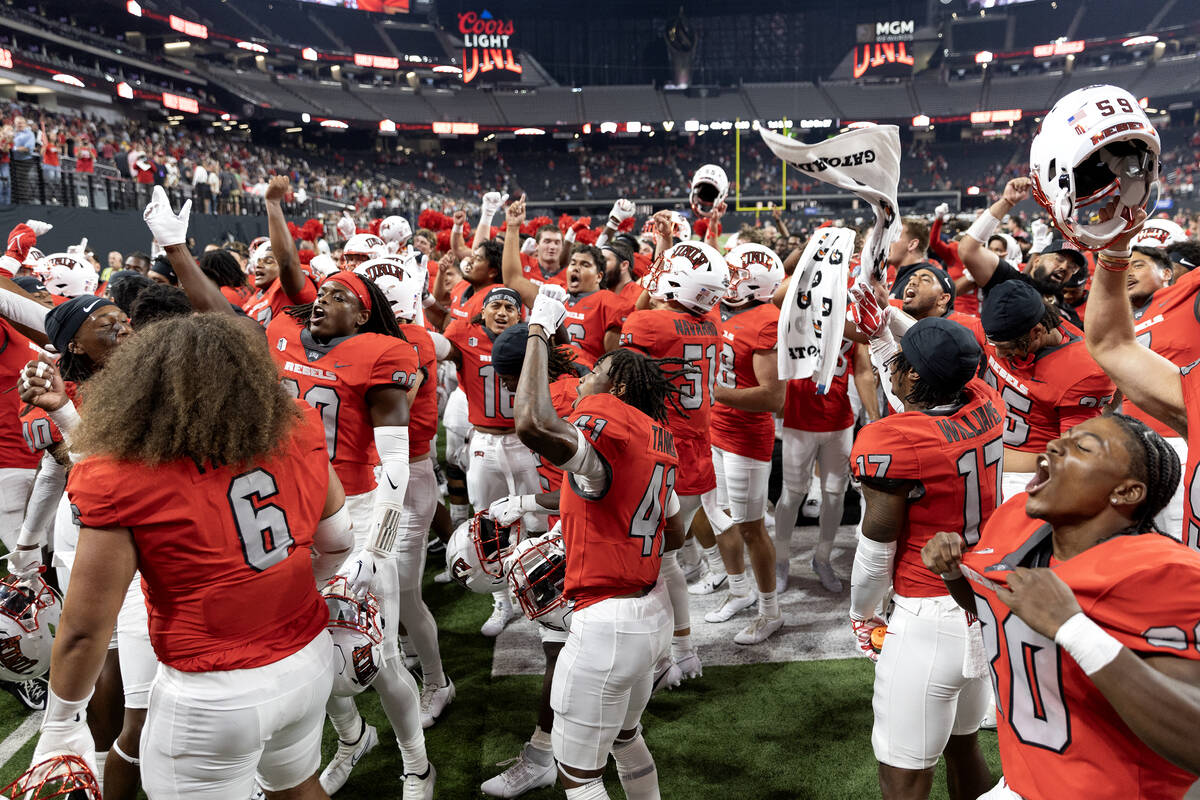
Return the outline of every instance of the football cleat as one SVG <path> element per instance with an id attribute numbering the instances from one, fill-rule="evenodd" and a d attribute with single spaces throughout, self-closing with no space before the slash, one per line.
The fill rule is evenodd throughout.
<path id="1" fill-rule="evenodd" d="M 422 729 L 431 727 L 443 711 L 455 698 L 455 688 L 453 682 L 447 678 L 447 684 L 441 687 L 427 684 L 422 687 L 420 698 L 420 713 Z"/>
<path id="2" fill-rule="evenodd" d="M 686 654 L 683 658 L 674 659 L 674 663 L 679 669 L 684 679 L 690 679 L 702 676 L 702 665 L 697 653 L 693 650 Z"/>
<path id="3" fill-rule="evenodd" d="M 782 627 L 783 621 L 782 616 L 769 617 L 759 613 L 755 618 L 734 637 L 734 643 L 741 645 L 753 645 L 763 642 Z"/>
<path id="4" fill-rule="evenodd" d="M 702 576 L 700 580 L 688 586 L 688 593 L 696 595 L 705 595 L 714 593 L 725 586 L 728 580 L 728 575 L 724 573 L 717 575 L 705 568 Z"/>
<path id="5" fill-rule="evenodd" d="M 423 775 L 418 775 L 410 773 L 406 773 L 403 778 L 403 787 L 402 800 L 433 800 L 436 777 L 436 771 L 431 763 Z"/>
<path id="6" fill-rule="evenodd" d="M 348 744 L 339 740 L 335 755 L 319 777 L 319 782 L 322 788 L 327 794 L 332 795 L 344 786 L 357 763 L 379 743 L 376 729 L 363 721 L 363 729 L 357 741 Z"/>
<path id="7" fill-rule="evenodd" d="M 514 798 L 535 789 L 553 786 L 557 776 L 557 770 L 552 754 L 546 753 L 547 764 L 543 764 L 533 758 L 531 753 L 534 749 L 530 743 L 526 743 L 518 757 L 497 764 L 497 766 L 509 766 L 506 770 L 483 783 L 480 788 L 483 793 L 492 797 L 507 798 Z"/>
<path id="8" fill-rule="evenodd" d="M 652 687 L 652 695 L 664 689 L 672 689 L 680 685 L 684 677 L 681 668 L 670 656 L 665 656 L 656 664 Z"/>
<path id="9" fill-rule="evenodd" d="M 480 629 L 480 633 L 486 637 L 493 638 L 499 635 L 515 617 L 516 613 L 511 604 L 506 600 L 496 600 L 492 613 Z"/>
<path id="10" fill-rule="evenodd" d="M 729 592 L 720 606 L 716 609 L 705 614 L 705 620 L 710 623 L 721 623 L 729 620 L 742 611 L 754 605 L 757 599 L 755 592 L 751 591 L 743 595 L 736 595 Z"/>
<path id="11" fill-rule="evenodd" d="M 19 682 L 1 681 L 0 687 L 11 694 L 26 708 L 31 711 L 44 711 L 46 707 L 48 685 L 44 678 L 34 678 L 27 681 Z"/>

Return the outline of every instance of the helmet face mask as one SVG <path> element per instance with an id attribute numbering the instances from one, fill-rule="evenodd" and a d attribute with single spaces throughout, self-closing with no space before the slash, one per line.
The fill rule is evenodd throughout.
<path id="1" fill-rule="evenodd" d="M 565 552 L 560 534 L 552 533 L 532 539 L 523 540 L 516 546 L 509 560 L 508 581 L 513 594 L 527 617 L 549 628 L 560 631 L 568 629 L 570 609 L 563 593 L 566 568 Z"/>
<path id="2" fill-rule="evenodd" d="M 725 304 L 737 307 L 744 305 L 753 299 L 762 302 L 769 302 L 783 280 L 785 273 L 782 261 L 776 253 L 763 245 L 752 243 L 746 243 L 737 246 L 726 255 L 725 259 L 729 268 L 731 279 L 724 298 Z"/>
<path id="3" fill-rule="evenodd" d="M 500 579 L 504 577 L 503 560 L 512 552 L 512 548 L 520 541 L 522 533 L 522 524 L 520 518 L 510 526 L 501 526 L 487 516 L 485 512 L 480 512 L 469 520 L 469 534 L 481 568 L 487 575 Z"/>
<path id="4" fill-rule="evenodd" d="M 490 594 L 502 588 L 505 584 L 505 578 L 501 575 L 493 575 L 483 569 L 472 532 L 472 519 L 464 522 L 457 527 L 446 544 L 446 558 L 449 571 L 453 580 L 469 591 L 480 594 Z"/>
<path id="5" fill-rule="evenodd" d="M 716 214 L 718 206 L 723 203 L 728 193 L 729 183 L 726 173 L 720 166 L 713 164 L 706 164 L 699 168 L 693 177 L 689 199 L 693 213 L 700 217 L 711 217 Z"/>
<path id="6" fill-rule="evenodd" d="M 61 754 L 49 757 L 33 765 L 15 780 L 0 790 L 0 797 L 24 800 L 100 800 L 101 792 L 97 779 L 84 759 L 77 755 Z"/>
<path id="7" fill-rule="evenodd" d="M 342 698 L 357 695 L 372 683 L 382 663 L 382 648 L 383 634 L 379 603 L 375 595 L 369 592 L 360 601 L 350 593 L 345 577 L 336 576 L 321 590 L 330 615 L 327 627 L 332 639 L 335 652 L 333 694 Z"/>

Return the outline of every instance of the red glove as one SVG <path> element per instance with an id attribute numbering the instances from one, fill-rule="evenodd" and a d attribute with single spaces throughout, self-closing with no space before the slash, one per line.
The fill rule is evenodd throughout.
<path id="1" fill-rule="evenodd" d="M 5 255 L 14 259 L 19 263 L 23 263 L 32 247 L 36 245 L 37 237 L 32 228 L 23 222 L 13 228 L 8 237 Z"/>
<path id="2" fill-rule="evenodd" d="M 869 338 L 875 338 L 883 327 L 890 311 L 890 306 L 885 309 L 880 307 L 872 292 L 861 285 L 856 285 L 850 289 L 850 295 L 853 300 L 851 308 L 851 313 L 856 325 L 863 334 Z"/>
<path id="3" fill-rule="evenodd" d="M 856 638 L 858 648 L 862 654 L 874 662 L 878 660 L 881 648 L 876 648 L 872 634 L 879 627 L 887 628 L 885 622 L 877 617 L 867 620 L 857 620 L 851 617 L 852 630 Z"/>

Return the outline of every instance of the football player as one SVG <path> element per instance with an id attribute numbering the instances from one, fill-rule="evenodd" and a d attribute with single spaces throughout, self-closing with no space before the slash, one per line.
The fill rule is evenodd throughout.
<path id="1" fill-rule="evenodd" d="M 572 247 L 565 273 L 565 286 L 567 293 L 568 320 L 565 330 L 571 344 L 578 354 L 577 360 L 589 369 L 601 355 L 618 346 L 622 323 L 632 310 L 632 305 L 605 288 L 606 276 L 604 254 L 595 246 L 578 244 Z M 518 292 L 526 306 L 531 306 L 538 293 L 538 285 L 522 275 L 519 255 L 519 229 L 525 219 L 525 200 L 516 200 L 506 208 L 506 232 L 503 263 L 505 284 Z"/>
<path id="2" fill-rule="evenodd" d="M 261 244 L 251 253 L 250 261 L 256 291 L 241 308 L 264 328 L 289 305 L 312 303 L 316 296 L 315 288 L 303 271 L 281 207 L 282 200 L 291 187 L 287 176 L 273 176 L 268 184 L 265 200 L 270 236 L 270 240 Z"/>
<path id="3" fill-rule="evenodd" d="M 982 245 L 1012 206 L 1029 196 L 1031 184 L 1027 177 L 1009 181 L 1002 197 L 974 222 L 959 246 L 960 258 L 984 293 L 980 319 L 986 336 L 984 378 L 1001 393 L 1008 410 L 1005 444 L 1003 498 L 1020 493 L 1031 478 L 1044 445 L 1080 422 L 1100 413 L 1113 400 L 1114 385 L 1086 352 L 1082 332 L 1062 319 L 1057 307 L 1047 301 L 1031 279 Z"/>
<path id="4" fill-rule="evenodd" d="M 619 240 L 600 247 L 605 257 L 605 286 L 632 306 L 644 290 L 640 283 L 634 276 L 634 253 L 624 241 Z"/>
<path id="5" fill-rule="evenodd" d="M 521 443 L 514 432 L 514 395 L 501 380 L 491 360 L 493 340 L 506 328 L 520 321 L 522 302 L 516 291 L 500 285 L 490 290 L 483 299 L 482 312 L 469 321 L 455 320 L 445 331 L 451 346 L 449 358 L 457 365 L 459 384 L 467 399 L 469 420 L 472 427 L 469 440 L 470 458 L 466 476 L 468 493 L 472 507 L 483 509 L 502 497 L 537 492 L 538 480 L 535 461 L 528 448 Z M 495 594 L 493 612 L 480 630 L 484 636 L 496 637 L 515 616 L 506 587 Z"/>
<path id="6" fill-rule="evenodd" d="M 564 236 L 555 224 L 547 223 L 538 228 L 534 234 L 536 249 L 532 255 L 522 255 L 522 270 L 524 277 L 539 284 L 550 282 L 563 285 L 565 281 L 564 265 L 560 263 L 564 245 Z"/>
<path id="7" fill-rule="evenodd" d="M 373 585 L 380 602 L 385 630 L 383 663 L 374 684 L 396 735 L 407 773 L 428 778 L 416 683 L 403 664 L 398 648 L 399 580 L 395 549 L 410 473 L 409 433 L 410 405 L 408 393 L 416 384 L 419 367 L 416 351 L 401 335 L 386 298 L 371 280 L 343 270 L 323 279 L 315 303 L 289 308 L 267 326 L 267 341 L 285 390 L 318 410 L 325 425 L 327 449 L 331 463 L 347 493 L 346 505 L 355 533 L 357 553 L 345 566 L 354 586 Z M 345 783 L 354 764 L 377 743 L 376 731 L 360 717 L 352 698 L 330 697 L 329 714 L 339 740 L 337 752 L 320 777 L 326 792 L 335 792 Z M 376 462 L 382 465 L 378 482 L 374 472 Z"/>
<path id="8" fill-rule="evenodd" d="M 1200 555 L 1155 532 L 1154 519 L 1173 494 L 1180 475 L 1179 459 L 1165 441 L 1140 421 L 1120 414 L 1108 414 L 1087 420 L 1047 445 L 1027 494 L 1018 495 L 997 510 L 974 545 L 965 545 L 956 534 L 938 533 L 924 548 L 921 557 L 968 613 L 978 615 L 1000 713 L 999 746 L 1004 777 L 997 787 L 983 796 L 989 800 L 1041 800 L 1069 796 L 1182 798 L 1200 771 L 1200 751 L 1190 733 L 1200 722 L 1200 650 L 1195 636 L 1200 615 Z M 1123 297 L 1121 275 L 1106 280 L 1112 298 Z"/>
<path id="9" fill-rule="evenodd" d="M 676 224 L 669 212 L 660 212 L 654 217 L 656 241 L 662 257 L 654 274 L 647 277 L 649 308 L 632 311 L 623 325 L 620 344 L 657 359 L 670 358 L 689 364 L 691 369 L 674 376 L 681 398 L 666 409 L 667 420 L 682 466 L 676 488 L 683 511 L 685 531 L 702 503 L 716 533 L 725 533 L 732 523 L 717 504 L 715 475 L 712 459 L 710 433 L 712 393 L 720 357 L 719 317 L 714 321 L 715 307 L 728 288 L 729 272 L 723 257 L 711 247 L 693 241 L 671 245 Z M 675 553 L 663 557 L 665 578 L 675 616 L 675 633 L 670 654 L 687 678 L 701 674 L 701 665 L 690 640 L 690 620 L 687 585 Z M 754 603 L 754 596 L 744 575 L 736 587 L 731 581 L 729 594 L 712 621 L 725 621 Z"/>
<path id="10" fill-rule="evenodd" d="M 156 324 L 121 347 L 88 385 L 88 400 L 71 445 L 84 459 L 72 468 L 68 491 L 82 527 L 53 656 L 50 698 L 33 762 L 52 752 L 78 755 L 94 767 L 93 748 L 84 710 L 100 670 L 107 644 L 135 570 L 142 571 L 154 651 L 161 663 L 153 687 L 140 764 L 147 795 L 165 798 L 247 798 L 257 780 L 271 797 L 324 798 L 317 780 L 324 704 L 330 690 L 332 645 L 324 629 L 329 615 L 314 585 L 314 569 L 329 575 L 349 548 L 350 534 L 341 490 L 329 464 L 318 414 L 302 410 L 279 388 L 274 366 L 254 334 L 222 315 L 189 315 Z M 258 415 L 252 424 L 226 411 L 252 399 Z"/>
<path id="11" fill-rule="evenodd" d="M 561 419 L 551 400 L 547 372 L 548 341 L 565 318 L 566 308 L 553 294 L 542 294 L 531 311 L 528 344 L 518 389 L 517 433 L 530 448 L 571 475 L 563 484 L 560 505 L 567 562 L 564 592 L 572 611 L 569 637 L 555 670 L 550 700 L 556 716 L 551 741 L 568 800 L 605 800 L 608 796 L 601 777 L 611 752 L 623 788 L 630 799 L 658 797 L 657 768 L 641 733 L 640 718 L 651 692 L 654 666 L 667 655 L 673 616 L 661 568 L 662 554 L 680 547 L 685 533 L 673 487 L 678 463 L 672 436 L 665 425 L 669 398 L 678 391 L 654 360 L 622 348 L 605 355 L 579 385 L 579 399 L 569 420 Z"/>
<path id="12" fill-rule="evenodd" d="M 722 326 L 720 377 L 713 389 L 715 404 L 712 411 L 712 453 L 719 507 L 727 509 L 732 523 L 728 535 L 717 538 L 730 584 L 746 582 L 744 549 L 749 551 L 758 590 L 759 611 L 755 618 L 734 636 L 735 644 L 759 644 L 779 629 L 783 622 L 776 595 L 775 550 L 765 526 L 766 496 L 774 442 L 774 414 L 782 408 L 786 384 L 779 379 L 776 355 L 779 310 L 769 300 L 785 277 L 781 258 L 763 245 L 747 244 L 736 247 L 726 258 L 731 280 L 720 307 Z"/>
<path id="13" fill-rule="evenodd" d="M 935 316 L 916 322 L 903 336 L 890 368 L 893 393 L 904 402 L 905 412 L 886 417 L 861 429 L 851 455 L 852 469 L 862 488 L 865 506 L 851 580 L 850 618 L 861 651 L 874 659 L 873 632 L 884 623 L 877 614 L 890 585 L 894 590 L 894 609 L 887 622 L 874 679 L 872 745 L 879 764 L 879 780 L 884 800 L 929 797 L 939 756 L 946 754 L 948 783 L 952 798 L 976 798 L 991 781 L 976 740 L 989 696 L 982 671 L 970 675 L 965 667 L 980 635 L 940 582 L 921 563 L 920 550 L 939 530 L 956 529 L 968 544 L 977 540 L 980 526 L 996 509 L 1003 448 L 1004 406 L 999 394 L 976 376 L 980 355 L 978 344 L 964 327 Z"/>

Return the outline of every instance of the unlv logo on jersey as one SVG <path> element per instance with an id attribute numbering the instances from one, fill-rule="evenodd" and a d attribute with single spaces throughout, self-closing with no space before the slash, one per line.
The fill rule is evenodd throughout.
<path id="1" fill-rule="evenodd" d="M 14 673 L 21 674 L 29 674 L 37 663 L 25 656 L 20 647 L 21 636 L 11 636 L 0 641 L 0 665 Z"/>
<path id="2" fill-rule="evenodd" d="M 287 347 L 287 343 L 286 338 L 280 338 L 277 343 L 277 349 L 281 352 L 285 351 Z"/>

